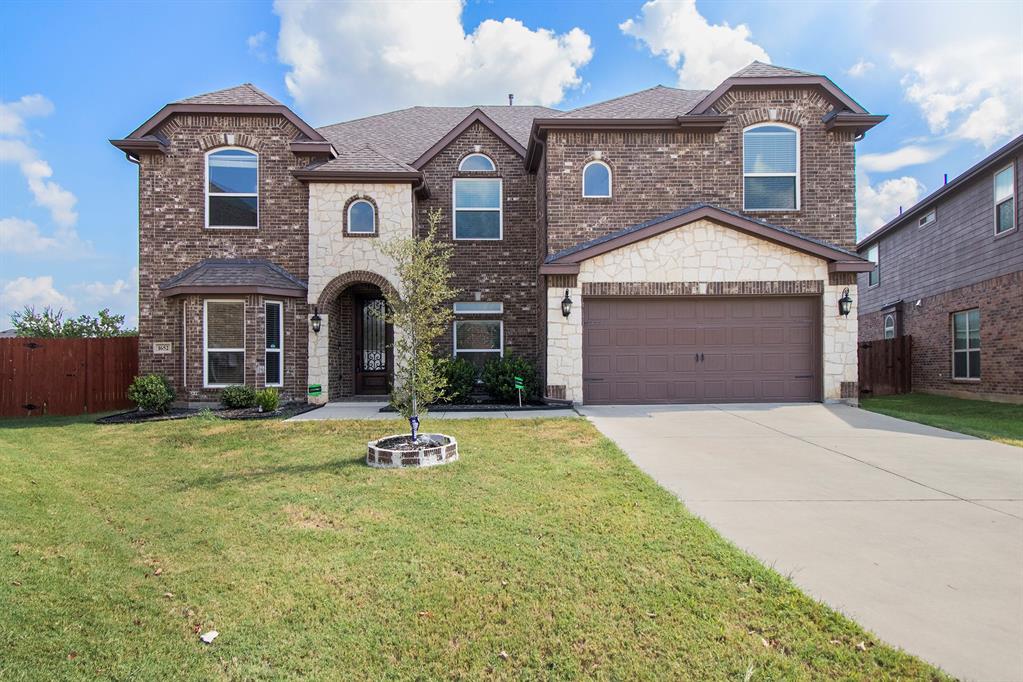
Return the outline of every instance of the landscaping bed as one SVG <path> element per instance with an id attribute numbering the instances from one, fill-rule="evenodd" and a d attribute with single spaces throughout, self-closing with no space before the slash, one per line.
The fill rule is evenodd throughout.
<path id="1" fill-rule="evenodd" d="M 430 406 L 428 411 L 437 412 L 466 412 L 489 411 L 505 411 L 572 410 L 571 404 L 556 404 L 540 402 L 523 402 L 522 407 L 515 403 L 509 403 L 481 401 L 466 403 L 443 403 Z M 394 406 L 386 405 L 379 410 L 383 413 L 396 413 Z"/>
<path id="2" fill-rule="evenodd" d="M 245 408 L 172 408 L 165 413 L 140 410 L 132 410 L 102 417 L 94 421 L 98 424 L 127 424 L 162 421 L 170 421 L 205 415 L 209 415 L 220 419 L 235 420 L 286 419 L 318 408 L 321 406 L 300 402 L 292 402 L 281 405 L 277 410 L 260 412 L 257 407 Z"/>

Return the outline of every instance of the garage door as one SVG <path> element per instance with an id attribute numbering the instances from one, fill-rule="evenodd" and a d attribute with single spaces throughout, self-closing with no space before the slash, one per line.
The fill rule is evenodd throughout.
<path id="1" fill-rule="evenodd" d="M 624 404 L 815 401 L 820 399 L 820 300 L 816 297 L 779 297 L 604 299 L 586 297 L 583 307 L 584 402 L 591 404 Z"/>

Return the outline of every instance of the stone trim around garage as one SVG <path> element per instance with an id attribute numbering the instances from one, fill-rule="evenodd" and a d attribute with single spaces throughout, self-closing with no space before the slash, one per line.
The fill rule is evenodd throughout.
<path id="1" fill-rule="evenodd" d="M 740 296 L 763 295 L 820 295 L 825 288 L 821 280 L 790 280 L 786 281 L 699 282 L 583 282 L 581 295 L 595 297 L 634 296 Z"/>

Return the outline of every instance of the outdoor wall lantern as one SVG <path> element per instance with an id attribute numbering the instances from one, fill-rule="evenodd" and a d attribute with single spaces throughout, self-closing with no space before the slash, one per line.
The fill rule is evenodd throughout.
<path id="1" fill-rule="evenodd" d="M 313 332 L 319 334 L 321 327 L 321 318 L 318 313 L 318 308 L 314 306 L 314 312 L 311 318 L 311 325 Z"/>
<path id="2" fill-rule="evenodd" d="M 851 311 L 853 301 L 850 295 L 848 286 L 843 291 L 842 297 L 838 300 L 839 312 L 841 316 L 848 316 Z"/>
<path id="3" fill-rule="evenodd" d="M 569 290 L 567 288 L 565 291 L 565 295 L 561 303 L 562 314 L 566 318 L 570 316 L 572 305 L 573 304 L 569 294 Z"/>

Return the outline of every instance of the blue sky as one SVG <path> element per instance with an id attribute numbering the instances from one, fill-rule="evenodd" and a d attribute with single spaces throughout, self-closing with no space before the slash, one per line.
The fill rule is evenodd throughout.
<path id="1" fill-rule="evenodd" d="M 11 311 L 27 304 L 60 306 L 73 313 L 94 312 L 104 306 L 136 318 L 137 170 L 106 140 L 125 136 L 168 101 L 245 82 L 254 82 L 315 126 L 414 104 L 502 103 L 510 91 L 518 102 L 570 108 L 656 85 L 708 88 L 753 58 L 828 75 L 870 111 L 891 116 L 858 144 L 858 196 L 861 236 L 941 184 L 943 173 L 953 177 L 1023 130 L 1023 3 L 795 2 L 465 2 L 402 3 L 226 2 L 8 2 L 0 4 L 0 329 Z"/>

